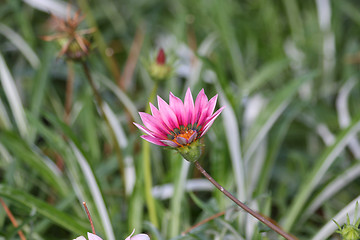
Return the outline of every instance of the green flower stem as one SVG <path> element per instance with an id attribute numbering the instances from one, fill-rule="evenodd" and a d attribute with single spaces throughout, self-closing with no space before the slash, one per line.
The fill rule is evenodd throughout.
<path id="1" fill-rule="evenodd" d="M 183 200 L 184 196 L 185 189 L 185 185 L 187 177 L 190 164 L 188 161 L 181 161 L 181 169 L 179 175 L 176 176 L 176 179 L 174 187 L 174 192 L 173 196 L 171 200 L 171 210 L 170 231 L 170 237 L 172 238 L 178 236 L 180 232 L 180 226 L 182 214 L 181 213 L 182 206 L 181 204 Z M 181 159 L 176 159 L 179 160 Z"/>
<path id="2" fill-rule="evenodd" d="M 82 61 L 82 65 L 84 72 L 91 87 L 95 96 L 95 99 L 100 110 L 100 112 L 106 123 L 110 131 L 112 139 L 113 139 L 114 143 L 114 147 L 116 152 L 119 165 L 119 172 L 122 178 L 124 184 L 126 180 L 124 172 L 124 164 L 122 156 L 122 151 L 118 142 L 117 141 L 115 133 L 112 128 L 110 122 L 110 121 L 105 113 L 103 106 L 103 102 L 100 93 L 99 93 L 91 76 L 90 71 L 86 62 Z M 124 196 L 126 196 L 125 192 L 125 188 L 124 186 L 123 191 Z"/>
<path id="3" fill-rule="evenodd" d="M 291 240 L 297 240 L 297 238 L 288 233 L 287 233 L 278 226 L 276 225 L 270 221 L 265 217 L 251 209 L 250 208 L 240 201 L 224 188 L 209 175 L 205 170 L 199 163 L 200 162 L 196 161 L 194 163 L 197 168 L 209 181 L 225 195 L 244 210 L 275 231 L 286 239 Z"/>
<path id="4" fill-rule="evenodd" d="M 158 227 L 158 223 L 156 213 L 155 202 L 152 193 L 152 178 L 151 167 L 150 154 L 151 156 L 150 147 L 150 143 L 146 141 L 142 141 L 143 147 L 143 167 L 144 175 L 145 195 L 147 207 L 149 211 L 149 216 L 150 220 L 155 227 Z M 157 90 L 157 83 L 155 83 L 148 102 L 152 102 L 155 98 Z M 150 111 L 150 106 L 148 105 L 145 112 L 149 113 Z"/>

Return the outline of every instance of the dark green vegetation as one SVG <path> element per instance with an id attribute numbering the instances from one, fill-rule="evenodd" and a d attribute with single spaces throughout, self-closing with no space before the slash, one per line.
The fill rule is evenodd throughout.
<path id="1" fill-rule="evenodd" d="M 97 31 L 91 35 L 92 50 L 88 59 L 89 69 L 104 103 L 105 119 L 96 105 L 96 99 L 80 63 L 57 58 L 60 48 L 56 42 L 45 42 L 39 37 L 55 33 L 49 14 L 43 11 L 45 6 L 67 17 L 66 3 L 47 0 L 8 0 L 2 2 L 0 8 L 0 195 L 17 220 L 20 227 L 15 228 L 0 206 L 0 239 L 19 239 L 19 228 L 28 239 L 70 239 L 91 230 L 81 204 L 85 200 L 91 212 L 97 232 L 104 240 L 124 239 L 133 230 L 147 232 L 154 239 L 261 239 L 260 233 L 269 230 L 238 209 L 220 193 L 199 182 L 201 174 L 174 151 L 144 144 L 132 122 L 141 122 L 136 111 L 145 111 L 154 85 L 147 71 L 145 62 L 153 61 L 160 46 L 164 48 L 169 62 L 174 63 L 175 69 L 172 78 L 159 84 L 156 93 L 167 100 L 170 91 L 182 99 L 188 86 L 195 96 L 203 87 L 208 97 L 220 94 L 218 106 L 227 106 L 204 138 L 205 150 L 200 162 L 212 176 L 248 205 L 275 220 L 285 229 L 301 239 L 336 239 L 334 217 L 341 226 L 346 220 L 346 213 L 353 214 L 356 199 L 360 198 L 360 91 L 359 74 L 360 52 L 360 5 L 358 1 L 314 1 L 276 0 L 232 1 L 224 0 L 176 1 L 114 0 L 92 1 L 80 0 L 72 2 L 87 16 L 79 29 L 96 27 Z M 200 221 L 225 210 L 225 214 L 181 236 L 181 232 Z M 73 75 L 73 91 L 65 90 Z M 66 100 L 71 100 L 71 111 L 66 110 Z M 149 190 L 152 186 L 156 187 L 153 200 Z M 269 239 L 276 239 L 276 234 L 268 232 Z M 174 191 L 169 194 L 167 188 L 169 183 Z M 151 162 L 151 172 L 146 164 Z"/>

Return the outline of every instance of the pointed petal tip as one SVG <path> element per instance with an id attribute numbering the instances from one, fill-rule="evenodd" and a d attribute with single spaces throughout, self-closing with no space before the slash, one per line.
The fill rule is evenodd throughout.
<path id="1" fill-rule="evenodd" d="M 82 236 L 80 236 L 75 239 L 72 240 L 86 240 L 86 238 Z"/>
<path id="2" fill-rule="evenodd" d="M 197 136 L 197 132 L 194 132 L 190 137 L 188 140 L 188 144 L 189 143 L 193 142 L 196 138 Z"/>
<path id="3" fill-rule="evenodd" d="M 160 146 L 167 146 L 167 145 L 161 142 L 161 140 L 155 137 L 148 135 L 142 135 L 141 138 L 153 144 Z"/>
<path id="4" fill-rule="evenodd" d="M 146 234 L 138 234 L 130 238 L 130 240 L 150 240 L 150 237 Z"/>
<path id="5" fill-rule="evenodd" d="M 132 232 L 125 240 L 131 240 L 131 236 L 134 234 L 135 230 L 135 227 Z"/>
<path id="6" fill-rule="evenodd" d="M 161 142 L 167 146 L 176 148 L 180 146 L 176 143 L 170 140 L 160 140 L 160 142 Z"/>
<path id="7" fill-rule="evenodd" d="M 88 239 L 91 240 L 101 240 L 103 239 L 98 236 L 94 234 L 88 232 Z"/>

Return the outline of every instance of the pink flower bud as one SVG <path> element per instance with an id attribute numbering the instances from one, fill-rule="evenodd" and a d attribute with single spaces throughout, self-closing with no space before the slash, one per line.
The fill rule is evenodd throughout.
<path id="1" fill-rule="evenodd" d="M 160 49 L 157 56 L 156 61 L 156 63 L 160 65 L 164 65 L 166 61 L 166 56 L 164 51 L 161 47 Z"/>

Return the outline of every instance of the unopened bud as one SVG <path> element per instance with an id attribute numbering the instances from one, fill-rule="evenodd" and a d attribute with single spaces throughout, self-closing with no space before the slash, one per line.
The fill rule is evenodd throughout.
<path id="1" fill-rule="evenodd" d="M 334 220 L 333 220 L 337 226 L 338 226 L 339 230 L 335 231 L 341 235 L 343 240 L 359 240 L 360 238 L 360 231 L 359 227 L 360 221 L 360 217 L 359 219 L 357 218 L 358 208 L 358 202 L 357 202 L 355 207 L 355 211 L 353 223 L 350 223 L 349 215 L 347 215 L 347 223 L 342 226 L 342 227 Z"/>
<path id="2" fill-rule="evenodd" d="M 161 48 L 159 51 L 155 61 L 154 61 L 149 64 L 148 69 L 150 76 L 156 81 L 162 81 L 167 79 L 170 78 L 170 77 L 172 73 L 172 66 L 168 64 L 166 64 L 166 56 L 164 50 Z"/>
<path id="3" fill-rule="evenodd" d="M 343 240 L 359 240 L 360 238 L 360 231 L 357 226 L 351 225 L 349 225 L 345 224 L 342 229 L 338 230 L 337 232 L 341 235 Z"/>
<path id="4" fill-rule="evenodd" d="M 161 47 L 160 49 L 157 56 L 156 61 L 156 63 L 160 65 L 164 65 L 166 62 L 166 56 L 164 51 Z"/>

